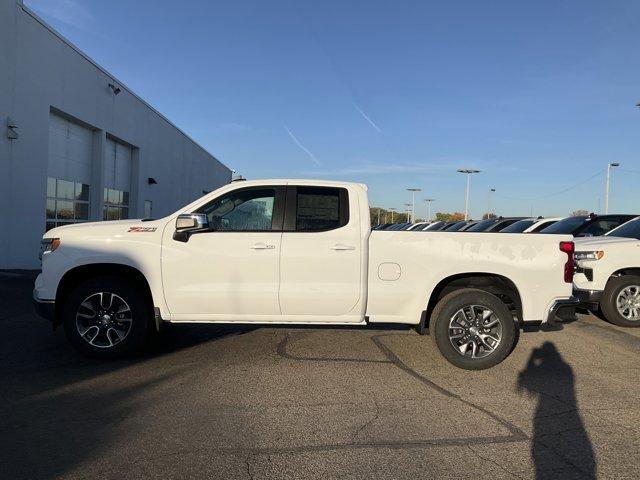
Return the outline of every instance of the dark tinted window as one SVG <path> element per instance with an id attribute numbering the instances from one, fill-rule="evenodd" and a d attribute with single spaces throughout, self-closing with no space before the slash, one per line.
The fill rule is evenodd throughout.
<path id="1" fill-rule="evenodd" d="M 588 235 L 597 236 L 603 235 L 613 229 L 621 225 L 624 221 L 620 218 L 613 217 L 615 218 L 608 218 L 598 219 L 579 232 L 579 235 L 586 236 Z"/>
<path id="2" fill-rule="evenodd" d="M 557 234 L 571 234 L 581 226 L 584 224 L 587 217 L 585 216 L 572 216 L 574 217 L 569 217 L 555 223 L 541 230 L 540 233 Z"/>
<path id="3" fill-rule="evenodd" d="M 267 231 L 272 229 L 273 210 L 275 201 L 275 188 L 254 188 L 234 191 L 215 200 L 200 209 L 199 212 L 207 215 L 212 230 L 217 231 Z"/>
<path id="4" fill-rule="evenodd" d="M 430 224 L 422 230 L 427 231 L 432 231 L 440 229 L 444 224 L 445 223 L 441 221 L 437 221 Z"/>
<path id="5" fill-rule="evenodd" d="M 498 232 L 503 229 L 519 220 L 517 219 L 510 219 L 506 220 L 503 220 L 498 222 L 485 230 L 485 231 L 490 232 Z"/>
<path id="6" fill-rule="evenodd" d="M 552 220 L 550 221 L 546 221 L 541 223 L 532 230 L 531 233 L 540 232 L 544 229 L 558 222 L 557 220 Z"/>
<path id="7" fill-rule="evenodd" d="M 478 221 L 472 221 L 468 223 L 461 228 L 460 231 L 467 231 L 472 227 L 478 223 Z"/>
<path id="8" fill-rule="evenodd" d="M 526 220 L 521 220 L 514 223 L 500 230 L 500 232 L 507 233 L 521 233 L 535 223 L 535 220 L 524 219 Z"/>
<path id="9" fill-rule="evenodd" d="M 341 189 L 337 188 L 315 187 L 297 187 L 296 212 L 296 231 L 324 231 L 338 228 L 345 225 L 348 221 L 348 213 L 345 214 L 346 203 L 347 199 L 346 190 L 341 194 Z"/>
<path id="10" fill-rule="evenodd" d="M 471 232 L 480 232 L 485 230 L 496 221 L 493 219 L 489 219 L 478 222 L 474 225 L 468 229 L 464 231 Z"/>
<path id="11" fill-rule="evenodd" d="M 622 225 L 612 231 L 608 232 L 607 236 L 623 237 L 628 238 L 633 238 L 640 239 L 640 218 L 637 218 Z"/>
<path id="12" fill-rule="evenodd" d="M 466 225 L 467 225 L 467 222 L 463 221 L 459 222 L 458 222 L 447 228 L 446 227 L 446 231 L 450 232 L 453 231 L 458 231 Z"/>

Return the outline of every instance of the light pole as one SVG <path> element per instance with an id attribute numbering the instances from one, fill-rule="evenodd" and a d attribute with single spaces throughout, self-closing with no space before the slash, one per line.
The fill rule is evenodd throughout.
<path id="1" fill-rule="evenodd" d="M 406 189 L 412 193 L 411 215 L 411 223 L 415 223 L 415 192 L 418 192 L 422 190 L 419 188 L 408 188 Z"/>
<path id="2" fill-rule="evenodd" d="M 388 209 L 391 213 L 391 223 L 394 223 L 394 211 L 396 211 L 396 208 L 392 207 L 388 208 Z"/>
<path id="3" fill-rule="evenodd" d="M 468 220 L 468 203 L 469 199 L 470 179 L 470 175 L 475 173 L 479 173 L 480 171 L 481 170 L 473 169 L 458 169 L 457 172 L 466 174 L 467 176 L 466 194 L 465 199 L 465 220 Z"/>
<path id="4" fill-rule="evenodd" d="M 603 213 L 607 214 L 608 213 L 609 205 L 609 198 L 610 180 L 610 176 L 611 168 L 620 166 L 620 163 L 612 162 L 614 163 L 609 163 L 607 166 L 606 184 L 605 193 L 605 207 L 604 205 L 605 212 Z"/>
<path id="5" fill-rule="evenodd" d="M 491 188 L 488 193 L 487 197 L 488 201 L 488 212 L 489 216 L 492 216 L 493 215 L 492 206 L 492 194 L 495 193 L 496 189 L 495 188 Z"/>
<path id="6" fill-rule="evenodd" d="M 408 208 L 405 209 L 405 211 L 407 214 L 407 221 L 411 223 L 413 223 L 410 218 L 411 209 L 409 208 L 413 205 L 410 203 L 405 203 L 404 206 Z"/>
<path id="7" fill-rule="evenodd" d="M 431 222 L 431 203 L 436 200 L 433 198 L 427 198 L 423 200 L 426 202 L 427 202 L 428 208 L 428 212 L 427 221 Z"/>

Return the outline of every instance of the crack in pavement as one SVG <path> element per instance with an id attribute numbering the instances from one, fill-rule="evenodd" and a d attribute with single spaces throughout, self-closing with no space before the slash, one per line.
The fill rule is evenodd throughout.
<path id="1" fill-rule="evenodd" d="M 495 461 L 492 460 L 481 455 L 475 450 L 473 449 L 471 445 L 467 445 L 467 448 L 476 456 L 483 461 L 487 462 L 497 467 L 508 474 L 516 478 L 523 480 L 523 477 L 520 476 L 509 470 Z"/>
<path id="2" fill-rule="evenodd" d="M 278 356 L 291 360 L 322 362 L 344 362 L 367 363 L 381 363 L 385 364 L 392 363 L 388 360 L 361 359 L 346 357 L 303 357 L 292 355 L 287 352 L 287 346 L 289 342 L 289 333 L 285 333 L 284 339 L 277 345 L 277 352 Z"/>
<path id="3" fill-rule="evenodd" d="M 380 340 L 381 337 L 394 336 L 400 336 L 403 334 L 387 334 L 389 335 L 375 336 L 371 337 L 372 340 L 394 365 L 415 378 L 427 386 L 450 398 L 457 400 L 485 414 L 506 428 L 511 434 L 515 438 L 524 440 L 529 438 L 520 428 L 503 418 L 481 406 L 463 398 L 461 396 L 450 391 L 430 380 L 411 368 L 406 364 L 389 348 Z"/>
<path id="4" fill-rule="evenodd" d="M 392 336 L 410 336 L 410 334 L 396 334 L 374 335 L 370 339 L 388 360 L 375 360 L 335 357 L 300 357 L 289 354 L 287 350 L 291 337 L 287 331 L 277 346 L 277 354 L 283 358 L 296 361 L 352 362 L 365 363 L 380 363 L 393 365 L 422 383 L 427 387 L 447 397 L 458 401 L 486 415 L 508 430 L 508 435 L 483 436 L 462 438 L 449 438 L 427 439 L 411 441 L 387 441 L 360 443 L 353 442 L 349 444 L 331 444 L 294 447 L 277 449 L 277 453 L 290 452 L 313 451 L 378 447 L 395 448 L 413 448 L 418 447 L 459 445 L 466 446 L 471 444 L 506 443 L 526 441 L 531 440 L 521 429 L 507 420 L 479 405 L 467 400 L 423 376 L 403 362 L 392 350 L 383 343 L 382 338 Z M 374 420 L 377 416 L 373 420 L 366 422 L 360 431 Z M 273 448 L 265 451 L 274 452 Z"/>
<path id="5" fill-rule="evenodd" d="M 375 406 L 375 411 L 374 416 L 362 424 L 355 433 L 352 440 L 356 441 L 361 433 L 369 426 L 379 418 L 380 412 L 380 407 L 377 401 L 374 400 Z"/>
<path id="6" fill-rule="evenodd" d="M 252 480 L 254 478 L 251 472 L 250 462 L 248 457 L 246 457 L 245 460 L 246 469 L 249 479 Z"/>

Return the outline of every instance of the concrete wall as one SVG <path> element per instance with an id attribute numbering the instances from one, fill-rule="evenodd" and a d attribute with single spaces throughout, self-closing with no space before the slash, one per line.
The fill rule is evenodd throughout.
<path id="1" fill-rule="evenodd" d="M 143 217 L 144 200 L 153 201 L 153 217 L 160 217 L 201 196 L 203 190 L 210 191 L 230 181 L 231 171 L 152 108 L 41 21 L 17 0 L 0 0 L 0 213 L 3 227 L 0 236 L 0 268 L 37 268 L 39 264 L 37 257 L 39 242 L 45 228 L 46 184 L 48 156 L 49 112 L 53 109 L 94 129 L 94 160 L 100 163 L 101 145 L 107 134 L 135 147 L 132 187 L 131 218 Z M 100 199 L 100 167 L 95 165 L 91 189 L 96 199 Z M 6 121 L 10 116 L 18 127 L 19 139 L 7 139 Z M 101 210 L 92 204 L 92 220 L 101 220 Z M 117 85 L 123 90 L 116 96 L 108 86 L 109 82 Z M 154 177 L 156 185 L 147 185 L 147 177 Z"/>

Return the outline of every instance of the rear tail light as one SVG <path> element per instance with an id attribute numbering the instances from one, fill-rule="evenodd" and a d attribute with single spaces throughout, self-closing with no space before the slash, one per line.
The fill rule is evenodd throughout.
<path id="1" fill-rule="evenodd" d="M 573 242 L 564 242 L 560 242 L 559 247 L 561 251 L 567 254 L 567 260 L 564 266 L 564 281 L 567 283 L 573 283 L 574 269 L 574 256 L 575 246 Z"/>

